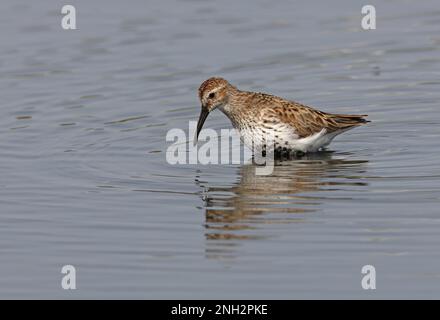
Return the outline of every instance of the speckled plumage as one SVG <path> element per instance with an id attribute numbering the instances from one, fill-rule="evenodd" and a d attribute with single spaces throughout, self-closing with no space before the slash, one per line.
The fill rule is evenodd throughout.
<path id="1" fill-rule="evenodd" d="M 320 111 L 299 103 L 268 94 L 243 91 L 239 90 L 224 79 L 220 78 L 210 78 L 202 83 L 199 89 L 199 97 L 202 104 L 202 112 L 199 120 L 198 133 L 208 113 L 218 108 L 230 119 L 234 127 L 239 131 L 244 143 L 249 146 L 265 147 L 266 139 L 269 134 L 274 140 L 276 150 L 311 152 L 320 150 L 331 142 L 335 136 L 354 127 L 367 123 L 366 115 L 331 114 Z"/>

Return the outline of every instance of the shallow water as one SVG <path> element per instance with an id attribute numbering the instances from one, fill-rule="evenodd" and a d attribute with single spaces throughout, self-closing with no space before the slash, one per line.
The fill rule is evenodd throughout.
<path id="1" fill-rule="evenodd" d="M 78 31 L 65 31 L 60 28 L 61 7 L 58 1 L 37 2 L 10 0 L 0 2 L 0 84 L 2 101 L 0 109 L 0 298 L 422 298 L 440 298 L 440 217 L 439 213 L 440 187 L 439 138 L 440 130 L 440 8 L 437 0 L 377 2 L 377 31 L 360 30 L 362 2 L 348 1 L 294 3 L 289 1 L 225 1 L 221 4 L 192 1 L 76 1 Z M 339 136 L 327 152 L 280 163 L 271 176 L 256 176 L 253 165 L 169 165 L 166 161 L 166 132 L 172 128 L 188 129 L 188 121 L 197 119 L 199 108 L 196 91 L 201 81 L 213 75 L 223 76 L 242 89 L 268 92 L 336 113 L 367 113 L 372 123 Z M 61 266 L 72 263 L 77 269 L 77 291 L 61 290 Z M 377 290 L 364 291 L 361 286 L 361 267 L 368 264 L 377 267 Z M 219 111 L 209 116 L 205 128 L 230 128 L 229 122 Z"/>

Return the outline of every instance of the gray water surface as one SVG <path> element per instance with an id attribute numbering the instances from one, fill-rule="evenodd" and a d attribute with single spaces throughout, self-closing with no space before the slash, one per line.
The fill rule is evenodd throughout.
<path id="1" fill-rule="evenodd" d="M 0 298 L 284 298 L 440 298 L 440 142 L 440 6 L 437 0 L 415 1 L 370 1 L 377 9 L 377 30 L 363 31 L 360 26 L 362 1 L 309 1 L 305 2 L 257 0 L 253 1 L 70 1 L 77 9 L 78 30 L 62 30 L 60 1 L 7 0 L 0 2 Z M 328 152 L 282 162 L 270 176 L 256 176 L 253 164 L 207 165 L 171 165 L 166 162 L 166 133 L 174 127 L 188 131 L 188 121 L 196 120 L 200 109 L 196 91 L 202 81 L 214 75 L 224 77 L 241 89 L 267 92 L 305 103 L 327 112 L 368 114 L 372 123 L 339 136 L 331 145 Z M 61 289 L 61 266 L 69 264 L 76 266 L 77 291 Z M 377 273 L 377 290 L 366 291 L 361 288 L 361 266 L 374 265 Z M 217 111 L 206 120 L 205 128 L 230 128 L 229 120 Z"/>

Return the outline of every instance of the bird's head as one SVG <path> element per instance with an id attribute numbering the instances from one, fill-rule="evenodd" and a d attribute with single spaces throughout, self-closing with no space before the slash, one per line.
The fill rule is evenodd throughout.
<path id="1" fill-rule="evenodd" d="M 204 81 L 200 86 L 198 91 L 201 104 L 201 111 L 198 122 L 197 126 L 196 139 L 197 140 L 200 132 L 206 119 L 210 112 L 219 107 L 225 106 L 228 102 L 230 90 L 234 88 L 229 83 L 229 82 L 222 78 L 213 77 Z"/>

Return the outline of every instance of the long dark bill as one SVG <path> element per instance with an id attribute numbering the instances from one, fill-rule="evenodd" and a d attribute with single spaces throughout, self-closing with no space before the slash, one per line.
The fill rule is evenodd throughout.
<path id="1" fill-rule="evenodd" d="M 198 140 L 199 134 L 202 128 L 205 121 L 209 114 L 209 111 L 206 109 L 202 107 L 201 111 L 197 125 L 196 137 L 195 142 L 199 141 Z"/>

